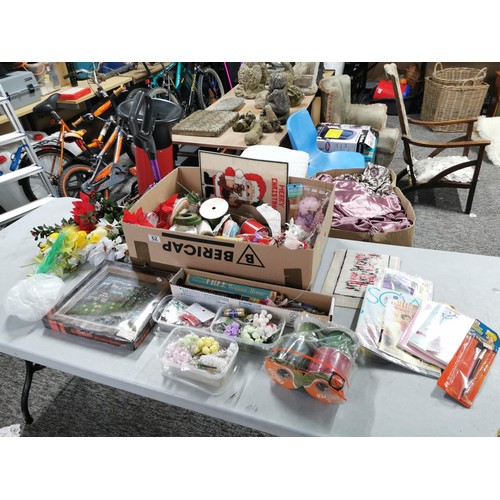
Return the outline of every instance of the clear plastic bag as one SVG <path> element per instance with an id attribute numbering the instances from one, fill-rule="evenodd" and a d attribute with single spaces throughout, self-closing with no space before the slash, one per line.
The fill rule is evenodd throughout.
<path id="1" fill-rule="evenodd" d="M 7 294 L 7 298 L 5 307 L 8 314 L 16 316 L 25 321 L 36 321 L 41 320 L 43 316 L 63 298 L 65 285 L 63 280 L 57 276 L 44 274 L 36 274 L 19 282 L 10 289 Z"/>

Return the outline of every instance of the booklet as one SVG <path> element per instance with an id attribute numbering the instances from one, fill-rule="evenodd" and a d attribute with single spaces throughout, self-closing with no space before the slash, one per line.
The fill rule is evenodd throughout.
<path id="1" fill-rule="evenodd" d="M 363 347 L 379 357 L 420 374 L 437 378 L 442 371 L 434 365 L 424 363 L 421 359 L 409 354 L 397 346 L 397 341 L 411 319 L 411 315 L 416 311 L 422 302 L 422 298 L 410 294 L 387 289 L 373 285 L 369 285 L 366 290 L 356 328 L 356 332 L 360 337 Z"/>
<path id="2" fill-rule="evenodd" d="M 423 301 L 403 335 L 398 344 L 402 349 L 444 369 L 450 361 L 474 322 L 474 319 L 459 312 L 447 304 L 431 301 Z"/>

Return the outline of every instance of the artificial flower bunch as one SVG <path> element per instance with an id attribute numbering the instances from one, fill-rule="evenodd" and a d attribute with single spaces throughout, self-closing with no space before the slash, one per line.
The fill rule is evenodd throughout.
<path id="1" fill-rule="evenodd" d="M 231 360 L 236 354 L 238 349 L 236 344 L 232 343 L 226 348 L 222 348 L 217 340 L 210 336 L 203 336 L 201 337 L 194 333 L 189 333 L 168 344 L 163 355 L 164 362 L 179 365 L 183 368 L 187 368 L 192 367 L 222 373 L 226 370 Z"/>
<path id="2" fill-rule="evenodd" d="M 62 219 L 61 223 L 53 226 L 44 225 L 33 228 L 31 233 L 35 240 L 41 240 L 38 244 L 39 252 L 35 259 L 38 265 L 37 273 L 52 274 L 61 277 L 73 272 L 83 263 L 88 262 L 95 266 L 105 261 L 112 261 L 116 260 L 129 261 L 128 249 L 124 239 L 121 224 L 123 210 L 115 201 L 104 199 L 97 194 L 90 197 L 82 192 L 79 200 L 73 202 L 72 217 L 68 219 Z"/>

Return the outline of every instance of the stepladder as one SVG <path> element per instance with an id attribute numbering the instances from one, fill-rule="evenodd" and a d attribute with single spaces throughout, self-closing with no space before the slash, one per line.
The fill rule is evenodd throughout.
<path id="1" fill-rule="evenodd" d="M 53 198 L 57 196 L 57 192 L 49 180 L 45 171 L 39 164 L 38 159 L 29 137 L 26 133 L 11 103 L 8 95 L 0 84 L 0 108 L 8 119 L 10 131 L 0 135 L 0 148 L 7 147 L 12 144 L 18 144 L 23 147 L 29 160 L 24 166 L 13 171 L 3 172 L 0 176 L 0 229 L 29 212 L 48 202 Z M 16 192 L 20 180 L 29 177 L 36 179 L 39 187 L 37 200 L 29 201 L 25 196 Z"/>

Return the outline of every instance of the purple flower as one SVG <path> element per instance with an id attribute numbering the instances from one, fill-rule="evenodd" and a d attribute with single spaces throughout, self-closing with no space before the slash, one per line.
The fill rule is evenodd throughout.
<path id="1" fill-rule="evenodd" d="M 224 333 L 229 336 L 238 336 L 240 332 L 239 324 L 237 322 L 233 322 L 225 327 Z"/>

